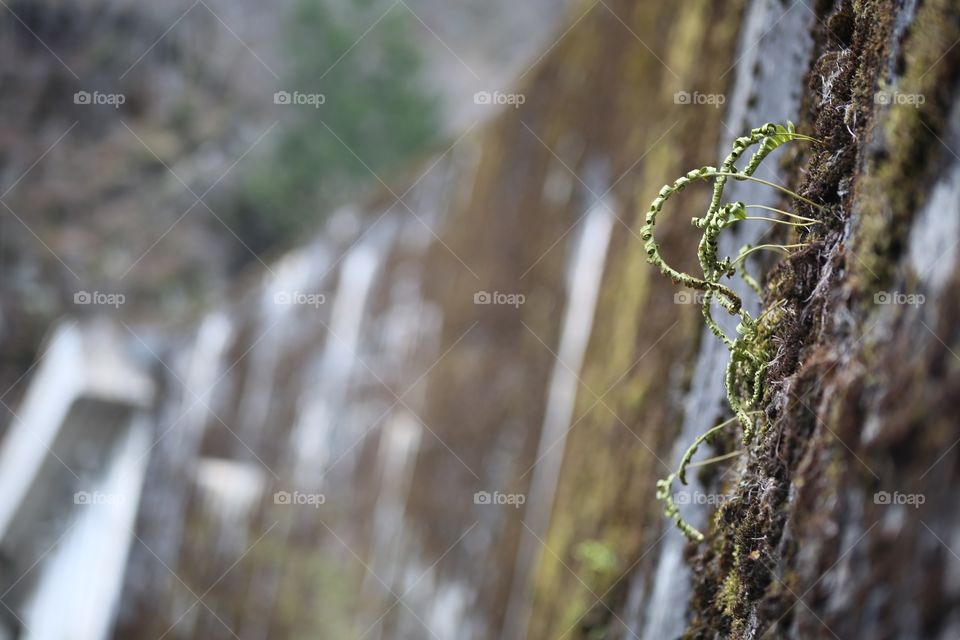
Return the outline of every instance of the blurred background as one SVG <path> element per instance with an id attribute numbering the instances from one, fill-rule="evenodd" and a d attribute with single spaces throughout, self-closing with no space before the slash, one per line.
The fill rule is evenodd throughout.
<path id="1" fill-rule="evenodd" d="M 663 184 L 692 168 L 712 163 L 734 137 L 764 122 L 793 120 L 812 132 L 820 113 L 847 113 L 832 125 L 863 142 L 873 102 L 832 82 L 861 56 L 843 53 L 872 19 L 844 2 L 557 0 L 284 0 L 275 4 L 243 0 L 0 0 L 0 639 L 531 638 L 676 638 L 691 624 L 723 630 L 708 615 L 757 619 L 720 596 L 706 567 L 732 556 L 707 549 L 690 570 L 691 549 L 663 517 L 652 491 L 694 437 L 727 416 L 721 373 L 727 353 L 704 332 L 697 307 L 646 265 L 639 216 Z M 681 269 L 695 266 L 696 246 L 686 215 L 657 224 L 662 248 Z M 829 637 L 802 607 L 765 637 Z M 756 175 L 787 184 L 807 156 L 788 149 Z M 784 505 L 800 453 L 769 475 Z M 915 8 L 900 9 L 901 23 L 877 37 L 888 47 L 901 38 Z M 775 206 L 769 191 L 737 184 L 732 195 Z M 725 475 L 703 472 L 689 490 L 725 487 Z M 830 137 L 832 159 L 854 155 L 849 138 Z M 763 594 L 745 577 L 743 583 L 720 580 L 726 593 Z M 677 210 L 705 205 L 707 192 L 678 196 Z M 774 621 L 791 597 L 780 592 L 761 616 Z M 682 511 L 697 526 L 707 526 L 708 510 L 687 504 Z M 843 457 L 861 448 L 832 441 L 822 449 Z M 846 197 L 850 182 L 827 186 L 828 197 Z M 846 536 L 872 531 L 866 515 Z M 759 242 L 760 232 L 743 231 L 737 242 Z M 808 538 L 833 540 L 825 525 Z M 877 53 L 863 68 L 885 69 Z"/>

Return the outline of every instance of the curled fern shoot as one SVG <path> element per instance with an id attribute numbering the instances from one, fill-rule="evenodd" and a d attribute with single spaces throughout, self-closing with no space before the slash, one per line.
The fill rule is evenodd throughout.
<path id="1" fill-rule="evenodd" d="M 695 463 L 691 462 L 700 445 L 737 420 L 736 418 L 731 418 L 713 427 L 705 433 L 697 437 L 691 446 L 685 451 L 677 471 L 657 482 L 657 498 L 664 503 L 665 515 L 690 539 L 696 542 L 701 542 L 704 538 L 702 533 L 683 519 L 674 500 L 672 487 L 674 480 L 679 479 L 682 484 L 687 485 L 686 470 L 692 467 L 700 467 L 729 459 L 744 453 L 740 450 Z"/>
<path id="2" fill-rule="evenodd" d="M 723 203 L 723 192 L 728 180 L 751 181 L 774 189 L 818 212 L 823 211 L 823 206 L 785 187 L 753 175 L 763 161 L 779 146 L 796 140 L 820 144 L 816 138 L 795 132 L 792 122 L 784 125 L 768 123 L 735 140 L 729 153 L 719 167 L 705 166 L 687 173 L 661 189 L 647 211 L 641 233 L 648 260 L 675 283 L 704 292 L 702 310 L 707 327 L 731 352 L 724 376 L 726 395 L 733 417 L 697 438 L 682 458 L 679 470 L 657 483 L 657 497 L 664 502 L 665 515 L 691 540 L 702 541 L 704 535 L 683 520 L 671 494 L 672 481 L 678 477 L 685 484 L 685 471 L 698 447 L 719 430 L 735 422 L 741 426 L 743 443 L 748 445 L 763 426 L 760 412 L 755 409 L 763 400 L 763 384 L 771 355 L 768 341 L 762 337 L 761 324 L 769 320 L 768 311 L 755 320 L 744 308 L 740 296 L 721 279 L 739 275 L 746 285 L 759 296 L 763 293 L 760 284 L 746 269 L 746 258 L 758 250 L 774 250 L 786 253 L 808 245 L 802 243 L 781 245 L 769 244 L 742 247 L 735 258 L 718 256 L 719 239 L 723 230 L 740 221 L 761 221 L 807 229 L 820 223 L 816 219 L 767 206 L 739 202 Z M 654 229 L 659 215 L 669 199 L 695 181 L 713 181 L 713 189 L 708 209 L 704 215 L 692 219 L 693 226 L 703 231 L 697 250 L 701 276 L 683 272 L 666 263 L 655 240 Z M 713 317 L 713 302 L 739 318 L 735 337 L 728 336 Z M 747 215 L 748 209 L 757 209 L 780 215 L 786 219 Z M 738 162 L 750 149 L 754 149 L 742 170 L 737 167 Z M 779 310 L 778 304 L 767 311 Z"/>

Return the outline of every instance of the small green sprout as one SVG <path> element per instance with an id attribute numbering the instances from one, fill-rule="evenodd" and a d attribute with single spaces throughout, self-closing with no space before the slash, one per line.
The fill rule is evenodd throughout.
<path id="1" fill-rule="evenodd" d="M 746 271 L 746 258 L 758 250 L 774 250 L 788 253 L 807 244 L 743 246 L 735 258 L 718 257 L 718 239 L 721 232 L 736 223 L 746 221 L 763 221 L 803 228 L 819 224 L 818 220 L 763 205 L 748 205 L 741 202 L 722 204 L 723 190 L 728 180 L 748 180 L 773 188 L 818 211 L 823 210 L 822 206 L 785 187 L 753 176 L 764 159 L 781 145 L 795 140 L 819 142 L 813 138 L 796 132 L 791 122 L 785 125 L 768 123 L 735 140 L 731 152 L 718 168 L 707 166 L 689 172 L 662 188 L 648 210 L 641 232 L 648 260 L 675 283 L 704 292 L 702 312 L 709 330 L 728 347 L 731 354 L 724 377 L 727 399 L 734 417 L 699 436 L 683 457 L 679 471 L 657 482 L 657 496 L 665 505 L 665 513 L 689 539 L 702 542 L 703 535 L 683 520 L 671 494 L 672 481 L 678 477 L 685 484 L 685 471 L 698 446 L 722 428 L 736 421 L 741 427 L 743 444 L 750 444 L 758 429 L 755 418 L 762 412 L 747 409 L 758 406 L 762 399 L 764 378 L 771 356 L 768 344 L 761 337 L 760 325 L 768 312 L 781 311 L 780 305 L 775 305 L 755 320 L 743 307 L 741 298 L 720 279 L 739 275 L 750 288 L 760 296 L 761 284 Z M 682 272 L 672 267 L 663 259 L 653 233 L 657 218 L 667 200 L 696 180 L 713 180 L 713 194 L 705 216 L 692 218 L 693 225 L 704 232 L 697 248 L 702 277 Z M 730 314 L 740 316 L 735 337 L 728 336 L 714 319 L 711 308 L 714 300 Z M 750 208 L 783 215 L 785 219 L 746 215 Z M 738 160 L 752 147 L 757 147 L 742 170 L 737 167 Z"/>

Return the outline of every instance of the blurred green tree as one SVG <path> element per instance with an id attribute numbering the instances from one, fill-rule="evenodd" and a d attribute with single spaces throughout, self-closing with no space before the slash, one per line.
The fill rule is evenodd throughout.
<path id="1" fill-rule="evenodd" d="M 292 10 L 287 32 L 290 61 L 283 88 L 290 94 L 323 95 L 323 104 L 291 104 L 276 107 L 293 110 L 273 151 L 245 176 L 232 204 L 233 229 L 258 253 L 283 246 L 360 187 L 388 173 L 437 142 L 440 125 L 440 100 L 424 83 L 424 63 L 411 14 L 399 4 L 392 7 L 382 0 L 299 0 Z"/>

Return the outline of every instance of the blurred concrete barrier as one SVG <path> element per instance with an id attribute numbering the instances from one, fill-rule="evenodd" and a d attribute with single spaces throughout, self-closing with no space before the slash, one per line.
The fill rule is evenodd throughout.
<path id="1" fill-rule="evenodd" d="M 95 640 L 109 637 L 120 591 L 147 459 L 143 454 L 149 446 L 149 411 L 155 390 L 152 380 L 124 348 L 126 341 L 121 329 L 107 323 L 79 324 L 71 322 L 55 327 L 38 359 L 27 392 L 0 447 L 0 600 L 3 614 L 0 636 L 49 640 L 71 638 Z"/>

